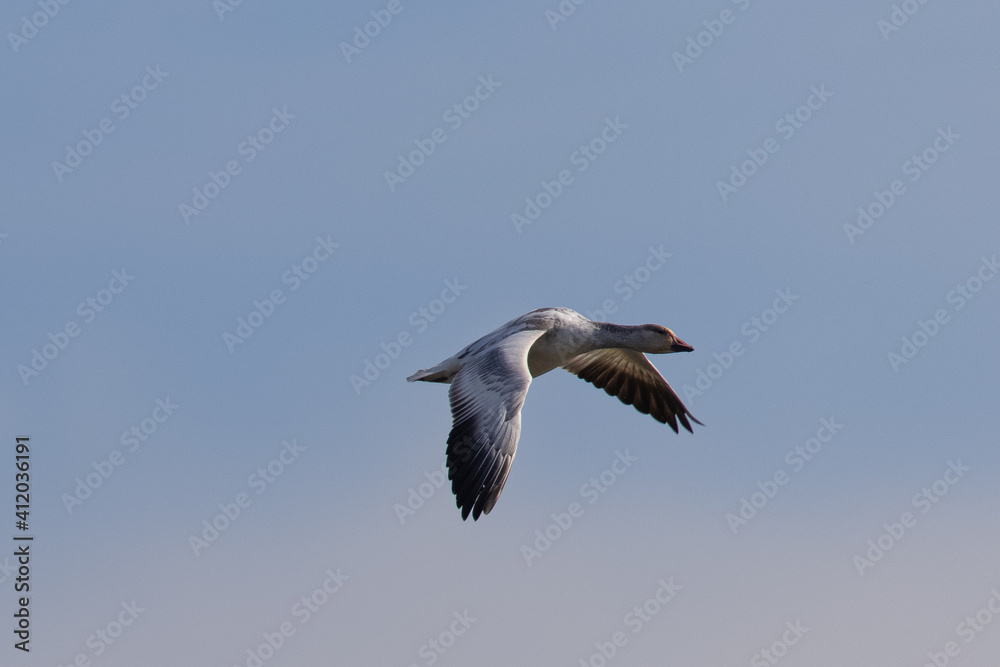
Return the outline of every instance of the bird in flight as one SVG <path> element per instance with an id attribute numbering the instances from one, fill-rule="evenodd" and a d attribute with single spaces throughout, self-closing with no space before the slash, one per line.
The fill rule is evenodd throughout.
<path id="1" fill-rule="evenodd" d="M 570 308 L 539 308 L 515 319 L 474 342 L 436 366 L 416 372 L 406 380 L 448 383 L 453 423 L 447 442 L 447 463 L 453 491 L 464 521 L 471 512 L 474 521 L 494 508 L 507 479 L 520 435 L 520 413 L 531 380 L 560 366 L 583 379 L 679 432 L 678 421 L 692 434 L 691 421 L 703 425 L 689 411 L 644 353 L 658 354 L 693 351 L 693 347 L 676 336 L 669 328 L 653 324 L 633 326 L 591 321 Z"/>

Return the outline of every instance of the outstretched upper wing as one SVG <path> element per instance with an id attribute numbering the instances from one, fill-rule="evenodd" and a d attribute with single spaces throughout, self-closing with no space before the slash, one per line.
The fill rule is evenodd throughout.
<path id="1" fill-rule="evenodd" d="M 677 418 L 688 431 L 693 431 L 687 418 L 699 424 L 703 424 L 691 415 L 675 392 L 642 352 L 617 348 L 606 348 L 578 355 L 562 367 L 605 391 L 610 395 L 617 396 L 623 403 L 634 406 L 640 413 L 649 414 L 659 421 L 670 425 L 674 431 L 678 433 Z"/>
<path id="2" fill-rule="evenodd" d="M 546 332 L 542 330 L 529 330 L 512 334 L 460 370 L 452 379 L 449 395 L 453 416 L 453 426 L 448 439 L 447 462 L 453 490 L 464 521 L 471 511 L 474 519 L 492 510 L 505 484 L 515 453 L 520 431 L 520 411 L 531 380 L 527 362 L 528 351 L 536 339 Z"/>

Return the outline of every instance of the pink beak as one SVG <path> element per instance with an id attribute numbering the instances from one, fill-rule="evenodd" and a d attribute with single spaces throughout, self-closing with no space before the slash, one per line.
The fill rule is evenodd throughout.
<path id="1" fill-rule="evenodd" d="M 676 340 L 678 341 L 671 346 L 671 352 L 689 352 L 694 350 L 693 346 L 679 339 Z"/>

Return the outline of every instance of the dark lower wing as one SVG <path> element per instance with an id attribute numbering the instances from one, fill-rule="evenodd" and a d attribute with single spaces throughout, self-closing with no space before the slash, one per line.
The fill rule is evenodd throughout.
<path id="1" fill-rule="evenodd" d="M 604 390 L 610 395 L 618 397 L 623 403 L 634 406 L 639 412 L 650 415 L 657 420 L 670 425 L 674 431 L 678 432 L 678 420 L 689 432 L 693 432 L 689 420 L 704 425 L 688 411 L 676 393 L 643 353 L 619 348 L 610 348 L 597 350 L 579 355 L 563 366 L 568 371 Z"/>

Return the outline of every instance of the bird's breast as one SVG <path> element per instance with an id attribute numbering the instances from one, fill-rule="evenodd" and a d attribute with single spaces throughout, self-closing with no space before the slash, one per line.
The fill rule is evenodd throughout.
<path id="1" fill-rule="evenodd" d="M 532 377 L 537 377 L 563 365 L 579 354 L 584 351 L 582 340 L 563 329 L 553 329 L 542 336 L 533 344 L 528 353 L 528 368 Z"/>

